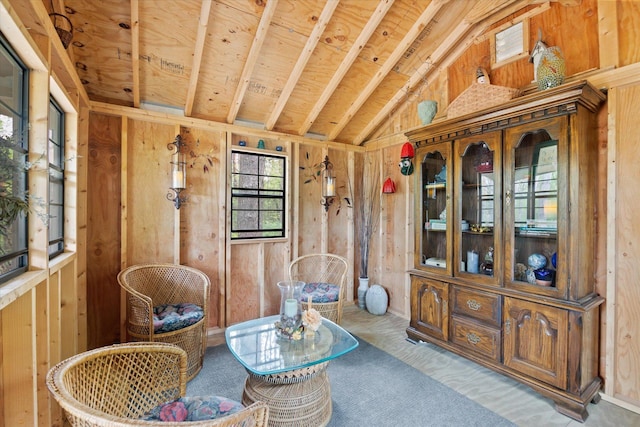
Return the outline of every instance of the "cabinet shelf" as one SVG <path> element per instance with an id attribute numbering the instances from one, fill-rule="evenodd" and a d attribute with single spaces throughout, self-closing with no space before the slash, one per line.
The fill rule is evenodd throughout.
<path id="1" fill-rule="evenodd" d="M 493 231 L 484 232 L 480 232 L 468 230 L 464 231 L 462 231 L 463 234 L 470 235 L 488 236 L 492 236 L 494 235 Z"/>
<path id="2" fill-rule="evenodd" d="M 515 229 L 515 235 L 519 237 L 546 238 L 557 238 L 557 230 L 552 230 L 530 229 Z"/>
<path id="3" fill-rule="evenodd" d="M 430 189 L 428 190 L 435 189 L 442 189 L 446 188 L 446 183 L 427 183 L 429 184 L 425 184 L 425 189 Z"/>

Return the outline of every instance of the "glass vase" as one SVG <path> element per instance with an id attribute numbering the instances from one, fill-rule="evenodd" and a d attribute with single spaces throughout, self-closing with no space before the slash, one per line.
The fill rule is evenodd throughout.
<path id="1" fill-rule="evenodd" d="M 300 300 L 301 293 L 305 283 L 301 281 L 282 281 L 277 283 L 281 295 L 280 314 L 280 322 L 278 329 L 280 335 L 291 338 L 300 328 L 302 320 L 302 306 Z"/>

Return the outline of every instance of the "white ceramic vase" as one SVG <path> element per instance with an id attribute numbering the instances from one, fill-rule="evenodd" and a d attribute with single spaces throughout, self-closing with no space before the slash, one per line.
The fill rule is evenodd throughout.
<path id="1" fill-rule="evenodd" d="M 383 315 L 386 313 L 388 304 L 388 296 L 386 290 L 382 286 L 378 284 L 373 284 L 368 290 L 366 294 L 366 308 L 371 314 L 378 315 Z"/>
<path id="2" fill-rule="evenodd" d="M 366 295 L 368 291 L 369 287 L 368 282 L 369 284 L 369 278 L 365 278 L 361 277 L 359 278 L 358 297 L 358 305 L 360 309 L 365 309 L 366 307 Z"/>

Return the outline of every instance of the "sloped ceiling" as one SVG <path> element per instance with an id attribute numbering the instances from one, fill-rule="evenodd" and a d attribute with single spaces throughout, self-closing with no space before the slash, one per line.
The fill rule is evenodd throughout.
<path id="1" fill-rule="evenodd" d="M 516 0 L 221 0 L 101 0 L 42 0 L 46 8 L 69 16 L 74 28 L 74 37 L 68 52 L 91 100 L 134 107 L 161 108 L 187 116 L 352 144 L 362 144 L 389 118 L 389 114 L 407 94 L 449 61 L 493 23 L 533 2 Z"/>

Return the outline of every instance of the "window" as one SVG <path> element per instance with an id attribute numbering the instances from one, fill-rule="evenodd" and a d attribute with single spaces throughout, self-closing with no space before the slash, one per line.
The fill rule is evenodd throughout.
<path id="1" fill-rule="evenodd" d="M 49 154 L 49 257 L 50 259 L 63 252 L 64 248 L 64 139 L 64 113 L 55 101 L 56 100 L 50 99 L 49 116 L 48 140 Z"/>
<path id="2" fill-rule="evenodd" d="M 285 215 L 286 157 L 277 155 L 238 151 L 232 151 L 231 156 L 231 239 L 280 238 L 285 237 Z"/>
<path id="3" fill-rule="evenodd" d="M 27 187 L 28 121 L 28 70 L 0 33 L 0 282 L 5 281 L 27 269 L 28 256 L 27 235 L 27 217 L 24 213 Z"/>

